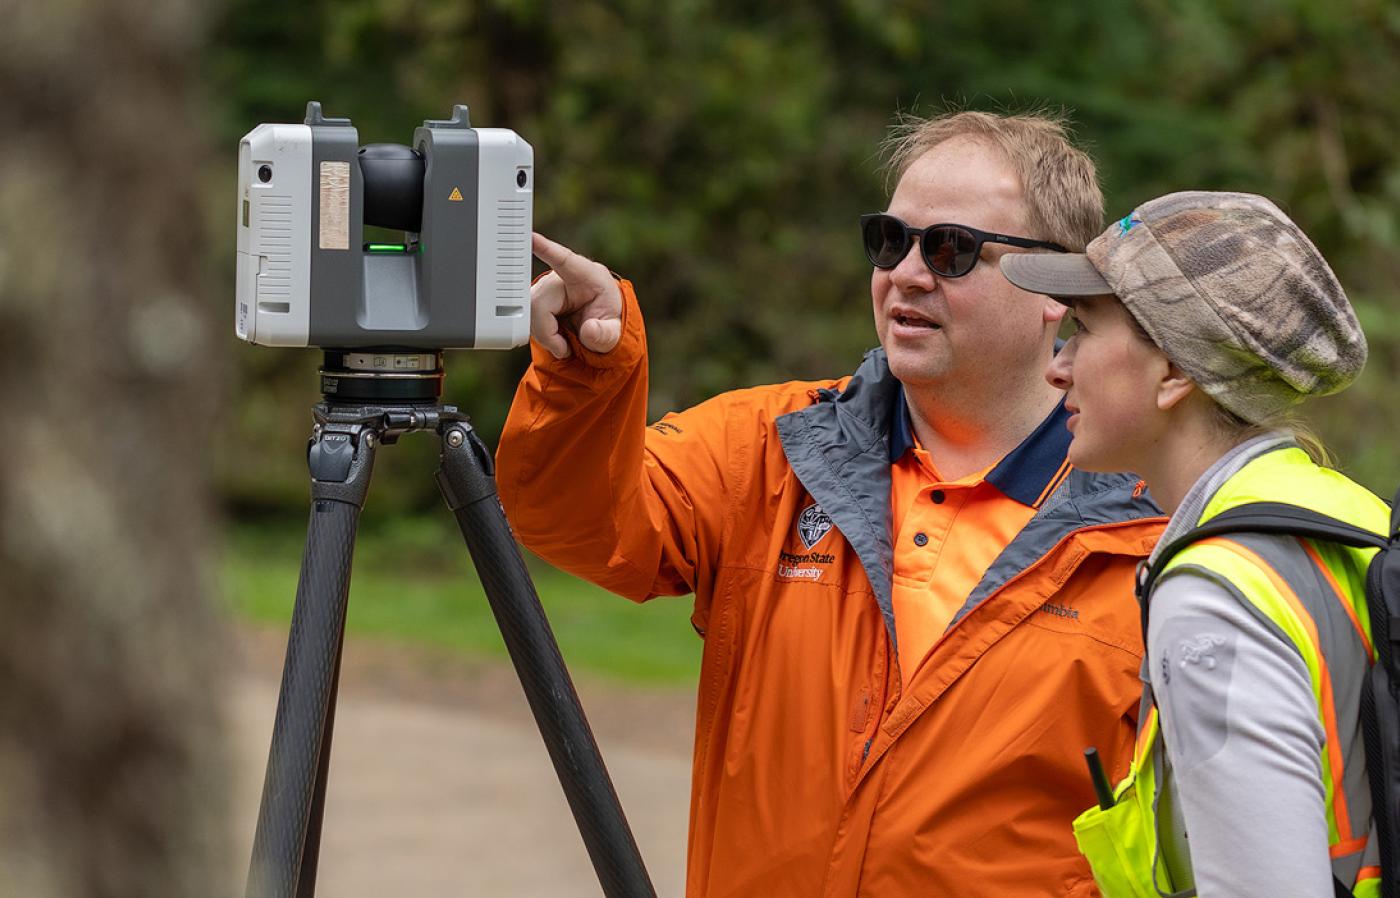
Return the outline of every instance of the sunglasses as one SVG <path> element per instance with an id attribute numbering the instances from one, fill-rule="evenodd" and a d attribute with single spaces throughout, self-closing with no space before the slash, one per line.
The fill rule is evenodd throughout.
<path id="1" fill-rule="evenodd" d="M 953 279 L 968 274 L 976 264 L 984 244 L 989 242 L 1022 248 L 1043 248 L 1063 253 L 1069 251 L 1057 243 L 992 233 L 957 224 L 937 224 L 921 229 L 911 227 L 896 217 L 882 212 L 860 216 L 865 253 L 871 264 L 880 269 L 893 269 L 904 259 L 917 236 L 923 261 L 934 274 Z"/>

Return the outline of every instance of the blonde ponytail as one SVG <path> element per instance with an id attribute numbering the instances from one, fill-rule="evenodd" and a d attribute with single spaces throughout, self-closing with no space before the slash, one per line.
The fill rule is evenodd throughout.
<path id="1" fill-rule="evenodd" d="M 1322 467 L 1335 468 L 1335 458 L 1322 439 L 1311 426 L 1289 411 L 1257 423 L 1251 423 L 1225 408 L 1218 403 L 1212 403 L 1215 411 L 1213 422 L 1222 434 L 1228 437 L 1236 445 L 1249 439 L 1269 433 L 1281 432 L 1291 437 L 1305 452 L 1314 463 Z"/>

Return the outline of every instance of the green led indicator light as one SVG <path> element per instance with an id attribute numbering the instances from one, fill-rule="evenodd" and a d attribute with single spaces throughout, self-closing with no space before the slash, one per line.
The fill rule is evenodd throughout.
<path id="1" fill-rule="evenodd" d="M 408 246 L 404 244 L 376 243 L 370 243 L 365 246 L 366 252 L 375 253 L 404 253 L 408 251 Z"/>

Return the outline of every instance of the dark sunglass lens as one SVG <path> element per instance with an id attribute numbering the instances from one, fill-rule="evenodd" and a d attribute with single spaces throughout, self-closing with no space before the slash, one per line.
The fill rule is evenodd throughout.
<path id="1" fill-rule="evenodd" d="M 908 249 L 906 232 L 901 222 L 891 216 L 881 215 L 869 218 L 865 223 L 863 235 L 866 253 L 869 260 L 874 266 L 884 269 L 893 268 L 902 260 Z"/>
<path id="2" fill-rule="evenodd" d="M 957 277 L 967 274 L 976 262 L 977 241 L 972 233 L 960 227 L 940 227 L 931 230 L 924 238 L 923 250 L 927 264 L 937 274 L 947 277 Z"/>

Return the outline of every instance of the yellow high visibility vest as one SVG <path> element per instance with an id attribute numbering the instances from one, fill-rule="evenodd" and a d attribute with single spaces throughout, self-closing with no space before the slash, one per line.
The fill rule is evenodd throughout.
<path id="1" fill-rule="evenodd" d="M 1185 570 L 1211 578 L 1268 618 L 1296 647 L 1309 671 L 1319 721 L 1326 736 L 1319 763 L 1325 787 L 1330 856 L 1334 875 L 1359 898 L 1379 896 L 1380 872 L 1373 849 L 1368 853 L 1371 802 L 1358 716 L 1362 680 L 1374 659 L 1365 589 L 1365 571 L 1376 551 L 1260 534 L 1234 534 L 1203 539 L 1182 550 L 1167 564 L 1161 577 Z M 1155 805 L 1162 774 L 1159 717 L 1148 695 L 1130 773 L 1115 789 L 1116 804 L 1110 809 L 1090 808 L 1073 822 L 1079 848 L 1089 861 L 1104 898 L 1158 898 L 1159 894 L 1189 896 L 1195 889 L 1173 883 L 1160 861 Z M 1288 447 L 1266 453 L 1248 463 L 1219 489 L 1202 513 L 1198 525 L 1231 508 L 1253 502 L 1285 501 L 1379 533 L 1387 532 L 1390 514 L 1385 502 L 1339 473 L 1315 465 L 1300 448 Z"/>

